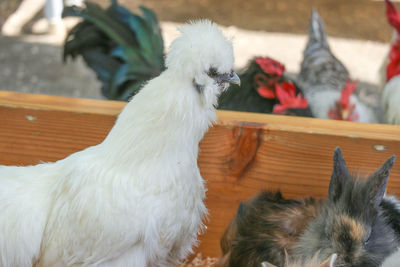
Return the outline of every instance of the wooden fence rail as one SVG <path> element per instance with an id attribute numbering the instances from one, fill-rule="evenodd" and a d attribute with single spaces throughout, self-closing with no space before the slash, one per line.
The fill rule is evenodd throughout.
<path id="1" fill-rule="evenodd" d="M 311 195 L 318 197 L 326 197 L 331 170 L 333 149 L 340 144 L 350 169 L 361 174 L 367 174 L 373 171 L 392 154 L 400 154 L 400 126 L 367 124 L 304 118 L 224 111 L 218 111 L 219 120 L 207 134 L 201 144 L 201 150 L 198 162 L 203 176 L 207 183 L 208 190 L 206 203 L 210 212 L 207 232 L 200 237 L 201 243 L 197 251 L 209 256 L 217 256 L 219 252 L 219 239 L 226 226 L 233 216 L 240 201 L 248 198 L 262 189 L 280 189 L 286 197 L 297 197 Z M 55 161 L 63 158 L 70 154 L 101 142 L 113 125 L 117 115 L 125 104 L 124 102 L 81 99 L 0 91 L 0 164 L 9 165 L 24 165 L 35 164 L 42 161 Z M 388 192 L 400 195 L 400 162 L 393 168 L 389 182 Z"/>

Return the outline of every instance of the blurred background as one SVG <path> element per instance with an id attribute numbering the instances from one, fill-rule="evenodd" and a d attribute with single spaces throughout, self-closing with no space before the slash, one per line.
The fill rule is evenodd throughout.
<path id="1" fill-rule="evenodd" d="M 358 80 L 366 88 L 365 101 L 379 101 L 375 94 L 379 94 L 382 88 L 382 67 L 389 50 L 393 29 L 388 25 L 385 13 L 385 2 L 378 0 L 220 0 L 138 0 L 132 1 L 120 0 L 119 3 L 135 13 L 140 13 L 137 6 L 142 5 L 154 11 L 160 21 L 165 49 L 177 35 L 176 27 L 190 19 L 209 18 L 220 24 L 227 35 L 233 38 L 236 60 L 235 69 L 242 69 L 255 56 L 269 56 L 283 63 L 289 76 L 295 76 L 300 70 L 300 65 L 307 40 L 308 27 L 311 10 L 316 9 L 324 21 L 332 52 L 348 69 L 352 79 Z M 8 33 L 3 32 L 0 37 L 0 90 L 5 90 L 102 99 L 101 84 L 92 70 L 86 66 L 81 57 L 77 57 L 75 61 L 67 60 L 65 64 L 62 58 L 64 41 L 67 33 L 79 20 L 70 17 L 63 20 L 63 28 L 46 29 L 43 25 L 43 9 L 38 7 L 39 0 L 30 1 L 34 3 L 24 14 L 31 17 L 23 26 L 20 31 Z M 5 23 L 21 4 L 22 0 L 1 0 L 0 5 L 0 27 Z M 104 8 L 110 5 L 110 0 L 91 0 Z"/>

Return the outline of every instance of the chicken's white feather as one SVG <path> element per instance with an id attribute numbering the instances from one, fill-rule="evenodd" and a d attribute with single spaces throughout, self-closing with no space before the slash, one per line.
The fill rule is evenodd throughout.
<path id="1" fill-rule="evenodd" d="M 385 86 L 383 92 L 383 98 L 382 96 L 384 110 L 385 112 L 384 114 L 386 123 L 399 125 L 400 123 L 400 75 L 397 75 L 390 79 L 390 80 Z"/>
<path id="2" fill-rule="evenodd" d="M 203 228 L 203 220 L 207 212 L 204 203 L 206 189 L 197 164 L 198 144 L 216 116 L 215 107 L 218 95 L 227 87 L 226 83 L 218 83 L 206 74 L 209 67 L 215 67 L 222 73 L 231 71 L 233 66 L 233 51 L 231 42 L 224 37 L 216 25 L 206 20 L 191 23 L 181 29 L 182 35 L 172 43 L 167 59 L 167 69 L 158 77 L 148 82 L 134 98 L 126 105 L 109 134 L 101 144 L 85 149 L 57 162 L 25 167 L 0 167 L 0 266 L 32 266 L 36 261 L 38 266 L 174 266 L 188 255 L 196 243 L 198 230 Z M 196 91 L 194 83 L 202 85 L 203 92 Z"/>
<path id="3" fill-rule="evenodd" d="M 341 92 L 333 90 L 316 90 L 314 91 L 306 91 L 305 95 L 309 102 L 313 104 L 310 106 L 312 113 L 318 118 L 329 119 L 329 109 L 335 109 L 335 104 L 341 96 Z M 350 103 L 355 105 L 355 109 L 354 111 L 358 116 L 357 122 L 377 123 L 378 119 L 371 109 L 358 99 L 355 95 L 350 95 Z"/>

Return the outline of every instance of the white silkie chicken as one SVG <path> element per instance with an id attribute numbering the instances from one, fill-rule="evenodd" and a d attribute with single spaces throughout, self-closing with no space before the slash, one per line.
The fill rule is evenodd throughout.
<path id="1" fill-rule="evenodd" d="M 216 118 L 217 99 L 221 92 L 227 89 L 229 83 L 240 83 L 239 79 L 232 69 L 234 61 L 232 43 L 223 36 L 216 24 L 206 20 L 191 23 L 180 28 L 182 34 L 172 44 L 166 58 L 167 69 L 159 76 L 148 82 L 123 110 L 109 134 L 101 144 L 85 149 L 57 162 L 24 167 L 0 166 L 0 266 L 6 267 L 45 266 L 172 266 L 178 263 L 190 253 L 197 240 L 197 233 L 203 226 L 202 221 L 207 212 L 203 202 L 206 190 L 197 165 L 198 145 L 204 134 Z"/>
<path id="2" fill-rule="evenodd" d="M 386 83 L 383 90 L 383 102 L 385 122 L 391 124 L 400 124 L 400 40 L 399 36 L 400 30 L 400 15 L 391 1 L 386 0 L 386 13 L 387 19 L 389 23 L 395 30 L 395 32 L 390 51 L 388 63 L 386 66 Z"/>

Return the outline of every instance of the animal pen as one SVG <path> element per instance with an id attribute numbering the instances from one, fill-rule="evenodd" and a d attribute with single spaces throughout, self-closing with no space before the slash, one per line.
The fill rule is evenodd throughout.
<path id="1" fill-rule="evenodd" d="M 385 160 L 391 155 L 400 151 L 400 127 L 391 125 L 355 123 L 349 122 L 241 112 L 218 111 L 218 122 L 210 129 L 201 143 L 198 163 L 208 189 L 206 202 L 209 212 L 206 232 L 199 237 L 201 243 L 195 250 L 206 256 L 220 256 L 219 239 L 235 213 L 240 201 L 248 199 L 262 189 L 274 190 L 279 188 L 286 197 L 294 198 L 311 195 L 317 197 L 326 197 L 332 166 L 332 156 L 334 148 L 340 145 L 350 169 L 361 174 L 371 173 Z M 0 122 L 3 126 L 0 132 L 0 164 L 9 165 L 25 165 L 36 164 L 42 161 L 54 161 L 64 158 L 70 154 L 101 142 L 113 125 L 117 116 L 126 102 L 95 100 L 28 94 L 0 91 Z M 389 193 L 400 195 L 400 165 L 396 164 L 391 172 L 388 189 Z"/>

